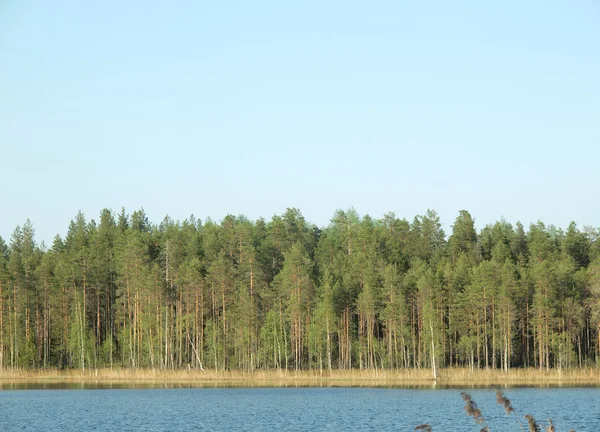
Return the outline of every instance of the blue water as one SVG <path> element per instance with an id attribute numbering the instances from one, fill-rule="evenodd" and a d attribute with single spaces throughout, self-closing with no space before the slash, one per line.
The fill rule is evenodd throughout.
<path id="1" fill-rule="evenodd" d="M 236 430 L 259 431 L 333 431 L 350 430 L 373 431 L 412 431 L 417 424 L 429 423 L 434 431 L 478 431 L 482 428 L 464 413 L 464 404 L 459 389 L 334 388 L 203 388 L 197 389 L 150 389 L 12 390 L 0 391 L 0 431 L 39 431 L 51 430 L 62 431 L 103 430 L 118 431 L 179 431 L 188 430 L 225 431 Z M 526 431 L 527 427 L 523 414 L 530 413 L 543 424 L 548 417 L 552 418 L 558 431 L 600 431 L 600 388 L 505 388 L 505 395 L 510 398 Z M 497 405 L 494 390 L 472 389 L 468 390 L 486 418 L 492 431 L 521 431 L 515 416 L 507 416 L 501 406 Z"/>

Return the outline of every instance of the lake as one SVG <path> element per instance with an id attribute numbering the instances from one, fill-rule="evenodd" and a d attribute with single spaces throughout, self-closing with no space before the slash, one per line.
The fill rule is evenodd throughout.
<path id="1" fill-rule="evenodd" d="M 345 388 L 204 388 L 100 389 L 0 390 L 0 429 L 26 431 L 54 430 L 67 431 L 96 430 L 126 431 L 229 430 L 267 431 L 274 430 L 299 431 L 311 430 L 326 431 L 355 430 L 368 431 L 412 431 L 417 424 L 429 423 L 435 431 L 480 431 L 472 418 L 466 416 L 460 389 Z M 504 388 L 526 429 L 524 414 L 531 413 L 540 423 L 552 418 L 558 431 L 567 431 L 572 428 L 579 432 L 600 430 L 600 388 Z M 495 391 L 490 389 L 468 389 L 487 420 L 492 431 L 521 431 L 514 416 L 507 416 L 496 402 Z"/>

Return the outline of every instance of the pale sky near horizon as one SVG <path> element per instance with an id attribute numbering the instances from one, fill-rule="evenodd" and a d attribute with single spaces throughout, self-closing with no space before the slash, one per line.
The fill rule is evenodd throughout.
<path id="1" fill-rule="evenodd" d="M 219 220 L 229 213 L 269 219 L 289 207 L 298 207 L 308 221 L 327 226 L 335 210 L 352 207 L 377 219 L 389 210 L 409 220 L 431 208 L 439 213 L 447 231 L 462 208 L 471 212 L 479 228 L 502 218 L 526 224 L 538 220 L 565 228 L 570 221 L 599 227 L 600 143 L 600 5 L 599 1 L 405 2 L 302 1 L 206 2 L 32 0 L 5 0 L 0 3 L 0 235 L 8 242 L 13 229 L 30 217 L 40 240 L 50 244 L 55 234 L 65 235 L 70 220 L 81 210 L 90 218 L 97 218 L 102 207 L 131 212 L 143 206 L 152 222 L 160 222 L 166 214 L 177 220 L 193 214 L 198 218 Z"/>

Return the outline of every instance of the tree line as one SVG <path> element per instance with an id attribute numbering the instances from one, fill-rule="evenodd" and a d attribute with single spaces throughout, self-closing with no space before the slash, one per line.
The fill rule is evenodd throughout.
<path id="1" fill-rule="evenodd" d="M 430 210 L 409 222 L 390 213 L 378 220 L 359 216 L 354 210 L 336 211 L 327 228 L 308 223 L 296 208 L 267 220 L 228 215 L 220 223 L 191 217 L 181 222 L 166 217 L 159 225 L 151 223 L 142 209 L 129 214 L 104 209 L 97 220 L 87 220 L 81 212 L 71 221 L 65 237 L 56 236 L 51 247 L 36 242 L 34 228 L 29 220 L 14 230 L 8 244 L 0 238 L 0 368 L 94 368 L 103 367 L 208 368 L 237 370 L 276 369 L 384 369 L 458 367 L 481 368 L 565 368 L 595 365 L 600 359 L 600 231 L 571 223 L 566 230 L 538 222 L 526 228 L 501 220 L 477 232 L 471 214 L 461 210 L 447 238 L 437 214 Z"/>

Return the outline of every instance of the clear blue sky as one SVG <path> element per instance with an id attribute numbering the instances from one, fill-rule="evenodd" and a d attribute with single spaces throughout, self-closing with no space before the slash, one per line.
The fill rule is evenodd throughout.
<path id="1" fill-rule="evenodd" d="M 143 206 L 152 222 L 159 222 L 168 213 L 174 220 L 194 216 L 219 220 L 228 213 L 269 218 L 289 207 L 298 207 L 309 221 L 326 226 L 336 209 L 353 207 L 378 219 L 388 210 L 409 219 L 431 207 L 439 213 L 448 230 L 461 208 L 471 211 L 479 228 L 504 216 L 510 222 L 542 221 L 564 227 L 573 219 L 580 225 L 600 226 L 600 4 L 597 0 L 465 2 L 243 1 L 238 2 L 162 1 L 3 0 L 0 4 L 0 234 L 7 242 L 15 226 L 31 218 L 39 239 L 50 243 L 55 233 L 65 234 L 69 222 L 79 210 L 96 219 L 103 207 L 132 211 Z"/>

